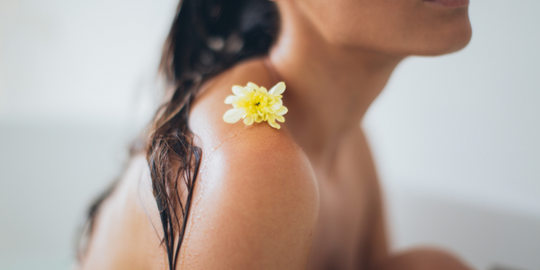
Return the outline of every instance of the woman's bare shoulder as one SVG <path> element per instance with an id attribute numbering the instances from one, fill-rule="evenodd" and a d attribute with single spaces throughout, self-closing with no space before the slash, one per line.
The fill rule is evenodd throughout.
<path id="1" fill-rule="evenodd" d="M 273 176 L 277 171 L 300 177 L 300 173 L 305 178 L 313 178 L 313 173 L 309 162 L 302 150 L 290 135 L 284 125 L 281 129 L 272 128 L 267 122 L 255 123 L 251 125 L 246 125 L 241 121 L 233 124 L 227 123 L 223 120 L 224 113 L 233 107 L 224 103 L 225 98 L 233 93 L 231 89 L 233 85 L 246 85 L 249 81 L 269 89 L 275 83 L 272 79 L 263 63 L 260 59 L 254 59 L 243 63 L 223 73 L 208 84 L 206 88 L 193 105 L 190 117 L 190 127 L 196 137 L 196 142 L 203 150 L 203 171 L 210 167 L 222 166 L 226 174 L 232 173 L 237 176 L 243 173 Z M 212 171 L 219 171 L 215 167 Z M 279 183 L 275 179 L 273 183 Z"/>
<path id="2" fill-rule="evenodd" d="M 268 89 L 275 83 L 271 79 L 266 68 L 259 58 L 241 63 L 210 81 L 193 104 L 190 116 L 190 127 L 196 137 L 195 143 L 203 149 L 204 160 L 204 168 L 211 166 L 219 159 L 218 163 L 224 165 L 228 168 L 232 168 L 237 165 L 244 166 L 243 170 L 234 173 L 238 174 L 245 170 L 263 170 L 262 165 L 268 165 L 278 170 L 284 170 L 294 164 L 293 169 L 311 175 L 310 165 L 302 150 L 283 126 L 281 129 L 275 129 L 265 122 L 246 125 L 241 121 L 233 124 L 227 123 L 223 120 L 224 113 L 233 107 L 224 103 L 225 98 L 233 93 L 231 89 L 233 85 L 245 85 L 250 81 L 260 86 L 264 86 Z M 251 166 L 245 166 L 248 159 Z M 258 166 L 254 166 L 259 161 L 263 163 Z"/>
<path id="3" fill-rule="evenodd" d="M 194 196 L 194 202 L 182 252 L 182 263 L 198 269 L 213 269 L 221 267 L 225 269 L 304 269 L 307 264 L 312 238 L 316 224 L 319 204 L 317 184 L 306 157 L 278 131 L 262 125 L 258 127 L 253 127 L 227 142 L 208 156 L 204 161 Z"/>
<path id="4" fill-rule="evenodd" d="M 313 172 L 309 161 L 301 149 L 287 131 L 285 127 L 275 129 L 265 122 L 246 125 L 241 121 L 234 124 L 227 123 L 222 119 L 223 115 L 231 106 L 224 103 L 225 98 L 232 94 L 231 87 L 235 85 L 245 85 L 250 82 L 270 88 L 273 83 L 264 65 L 260 59 L 246 61 L 217 77 L 197 100 L 192 109 L 190 119 L 190 126 L 196 137 L 196 142 L 203 150 L 203 158 L 201 166 L 201 178 L 205 181 L 217 181 L 227 184 L 226 188 L 234 188 L 238 191 L 253 192 L 278 192 L 283 189 L 283 194 L 272 194 L 278 196 L 288 195 L 292 191 L 303 192 L 311 196 L 317 188 Z"/>
<path id="5" fill-rule="evenodd" d="M 237 70 L 231 70 L 209 87 L 193 107 L 190 121 L 199 143 L 203 149 L 203 159 L 198 186 L 195 191 L 192 218 L 187 228 L 188 232 L 182 250 L 182 260 L 195 268 L 212 269 L 218 266 L 227 269 L 292 269 L 305 268 L 318 212 L 318 189 L 312 169 L 306 156 L 284 129 L 274 129 L 265 122 L 246 126 L 241 122 L 230 124 L 224 122 L 221 117 L 231 106 L 223 104 L 225 97 L 231 94 L 231 85 L 244 85 L 249 81 L 268 87 L 271 82 L 265 73 L 264 66 L 251 62 Z M 190 260 L 194 254 L 198 254 L 197 260 Z"/>

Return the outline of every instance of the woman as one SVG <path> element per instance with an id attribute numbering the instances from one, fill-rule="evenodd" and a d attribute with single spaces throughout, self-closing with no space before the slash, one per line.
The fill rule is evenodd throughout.
<path id="1" fill-rule="evenodd" d="M 471 36 L 467 0 L 277 0 L 273 2 L 262 0 L 223 1 L 215 0 L 183 0 L 171 30 L 162 61 L 162 71 L 170 83 L 171 90 L 149 129 L 144 151 L 135 151 L 127 171 L 111 193 L 93 207 L 90 216 L 90 241 L 81 259 L 81 269 L 440 269 L 469 269 L 451 255 L 432 249 L 417 249 L 397 254 L 389 253 L 380 188 L 367 142 L 359 124 L 368 107 L 382 90 L 398 63 L 409 55 L 439 55 L 454 52 L 466 46 Z M 286 122 L 276 125 L 271 117 L 259 123 L 247 120 L 243 123 L 224 115 L 235 103 L 227 99 L 233 85 L 245 86 L 250 82 L 269 88 L 277 84 L 282 92 L 285 84 L 282 100 L 288 111 L 285 115 Z M 251 84 L 246 89 L 257 88 Z"/>

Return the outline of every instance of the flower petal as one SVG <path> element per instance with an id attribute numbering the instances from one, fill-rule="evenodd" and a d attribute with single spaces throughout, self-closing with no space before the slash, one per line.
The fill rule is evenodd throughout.
<path id="1" fill-rule="evenodd" d="M 276 123 L 274 119 L 269 120 L 271 119 L 268 120 L 269 125 L 277 129 L 280 129 L 280 125 L 277 123 Z"/>
<path id="2" fill-rule="evenodd" d="M 282 108 L 283 103 L 281 99 L 276 99 L 276 102 L 272 105 L 272 109 L 274 110 L 278 110 L 281 106 Z"/>
<path id="3" fill-rule="evenodd" d="M 224 103 L 227 104 L 231 104 L 235 101 L 236 101 L 238 97 L 234 95 L 230 95 L 225 99 Z"/>
<path id="4" fill-rule="evenodd" d="M 239 121 L 245 113 L 245 110 L 243 109 L 230 109 L 224 114 L 223 119 L 225 122 L 230 123 L 235 123 Z"/>
<path id="5" fill-rule="evenodd" d="M 278 115 L 283 115 L 287 113 L 288 111 L 288 110 L 285 106 L 281 106 L 276 112 L 275 114 Z"/>
<path id="6" fill-rule="evenodd" d="M 243 90 L 243 87 L 238 85 L 234 85 L 232 88 L 232 92 L 237 96 L 243 96 L 244 94 L 242 90 Z"/>
<path id="7" fill-rule="evenodd" d="M 248 82 L 247 87 L 250 87 L 251 88 L 255 91 L 259 91 L 259 87 L 255 84 L 251 82 Z"/>
<path id="8" fill-rule="evenodd" d="M 284 82 L 280 82 L 274 86 L 269 90 L 269 94 L 274 95 L 280 95 L 284 92 L 286 87 Z"/>
<path id="9" fill-rule="evenodd" d="M 264 93 L 262 94 L 267 94 L 268 93 L 265 87 L 259 87 L 259 92 Z"/>
<path id="10" fill-rule="evenodd" d="M 284 121 L 285 123 L 285 118 L 281 115 L 275 115 L 276 120 L 283 123 Z"/>
<path id="11" fill-rule="evenodd" d="M 248 125 L 252 125 L 254 122 L 254 121 L 253 117 L 249 116 L 246 116 L 244 119 L 244 124 Z"/>
<path id="12" fill-rule="evenodd" d="M 259 123 L 263 121 L 264 120 L 262 116 L 258 115 L 255 117 L 255 122 Z"/>

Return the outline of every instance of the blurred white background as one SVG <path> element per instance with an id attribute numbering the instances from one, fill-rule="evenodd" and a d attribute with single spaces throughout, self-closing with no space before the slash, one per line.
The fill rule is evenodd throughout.
<path id="1" fill-rule="evenodd" d="M 410 58 L 398 67 L 387 88 L 371 108 L 363 124 L 369 135 L 385 189 L 394 248 L 399 249 L 413 245 L 436 244 L 457 253 L 479 270 L 498 266 L 528 270 L 540 269 L 540 78 L 537 66 L 540 62 L 539 1 L 472 0 L 470 11 L 474 32 L 470 45 L 460 53 L 434 58 Z M 0 269 L 68 269 L 74 258 L 74 240 L 88 204 L 121 170 L 129 141 L 151 116 L 156 102 L 156 71 L 162 44 L 174 14 L 177 0 L 97 0 L 84 2 L 67 0 L 0 0 Z"/>

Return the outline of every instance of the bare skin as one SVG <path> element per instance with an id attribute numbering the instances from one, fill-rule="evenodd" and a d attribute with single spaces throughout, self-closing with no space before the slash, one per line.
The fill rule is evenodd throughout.
<path id="1" fill-rule="evenodd" d="M 369 148 L 359 124 L 370 104 L 383 89 L 395 67 L 408 55 L 438 55 L 459 50 L 468 43 L 471 33 L 466 7 L 450 8 L 419 0 L 339 0 L 277 0 L 282 19 L 282 31 L 269 56 L 270 70 L 260 58 L 244 62 L 223 73 L 205 85 L 192 108 L 189 125 L 196 136 L 196 144 L 203 149 L 203 163 L 195 189 L 194 202 L 177 269 L 360 269 L 389 270 L 426 269 L 459 270 L 468 268 L 451 255 L 435 249 L 417 249 L 398 254 L 389 253 L 381 193 Z M 149 174 L 143 156 L 134 159 L 119 187 L 103 207 L 83 269 L 166 269 L 166 256 L 159 242 L 162 235 L 157 209 L 151 193 Z M 280 131 L 264 123 L 251 125 L 224 123 L 221 117 L 230 106 L 222 103 L 233 84 L 244 85 L 249 81 L 269 88 L 281 79 L 288 85 L 283 100 L 289 111 Z"/>

